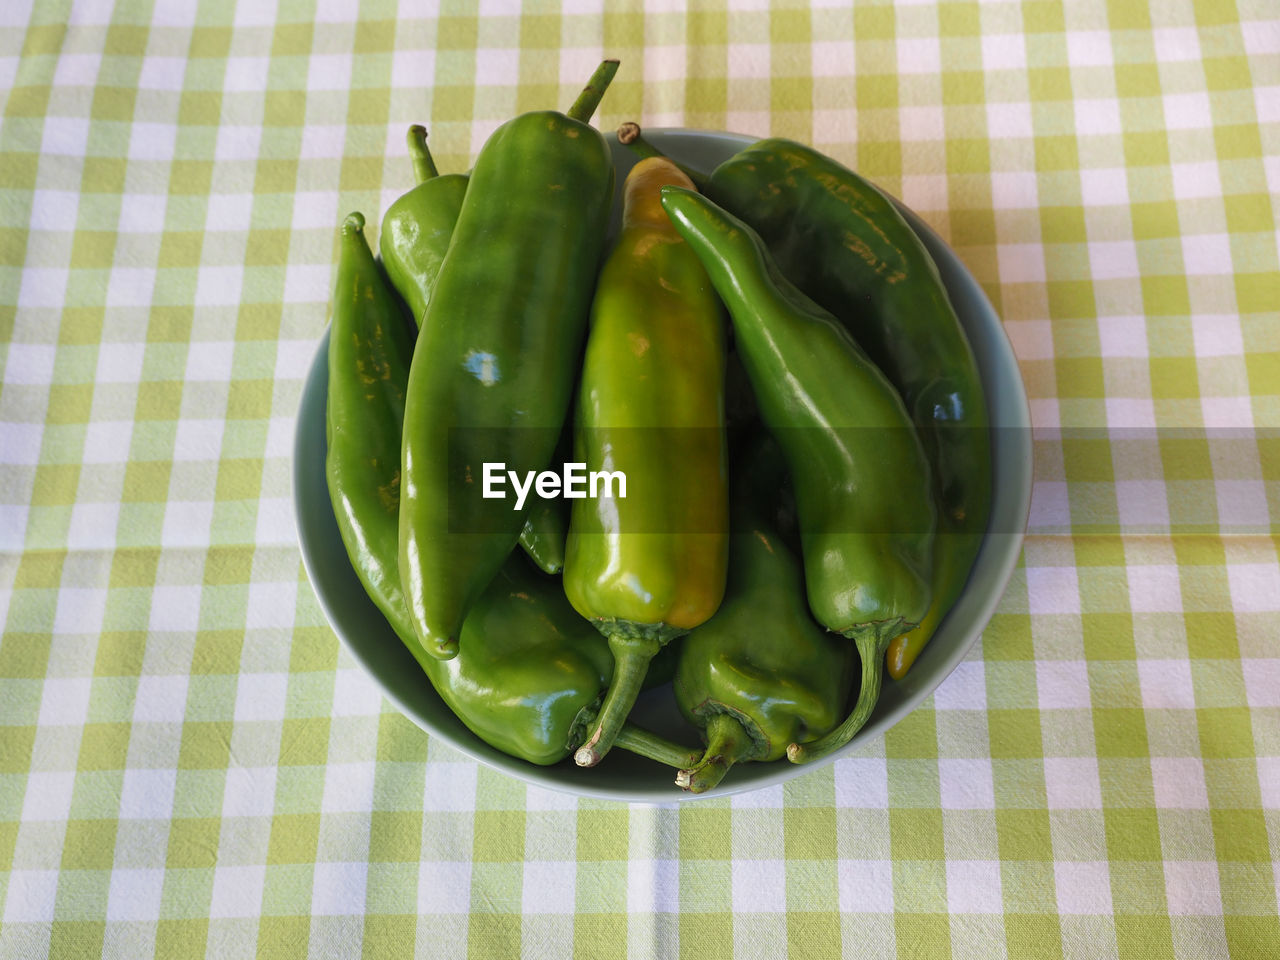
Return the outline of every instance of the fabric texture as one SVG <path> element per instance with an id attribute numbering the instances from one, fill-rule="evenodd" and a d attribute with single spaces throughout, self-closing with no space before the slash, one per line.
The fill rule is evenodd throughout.
<path id="1" fill-rule="evenodd" d="M 1264 958 L 1280 951 L 1280 261 L 1280 11 L 1270 0 L 819 3 L 390 2 L 6 0 L 0 11 L 0 957 L 689 957 Z M 860 752 L 773 789 L 682 805 L 624 805 L 543 792 L 466 759 L 404 720 L 336 641 L 302 570 L 290 506 L 291 439 L 304 376 L 326 324 L 340 217 L 359 208 L 371 222 L 413 181 L 403 131 L 422 121 L 441 171 L 466 170 L 490 131 L 515 112 L 568 105 L 602 55 L 623 64 L 595 120 L 784 135 L 817 145 L 903 199 L 953 245 L 1001 314 L 1032 401 L 1036 481 L 1024 557 L 980 644 L 922 707 Z"/>

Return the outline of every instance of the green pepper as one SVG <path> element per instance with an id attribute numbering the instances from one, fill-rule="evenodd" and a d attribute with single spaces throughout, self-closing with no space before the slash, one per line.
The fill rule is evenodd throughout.
<path id="1" fill-rule="evenodd" d="M 409 306 L 416 322 L 420 322 L 448 248 L 465 193 L 468 177 L 464 175 L 439 175 L 426 143 L 426 129 L 414 124 L 408 132 L 409 151 L 419 183 L 390 206 L 384 216 L 380 239 L 380 249 L 384 267 L 390 280 Z M 558 573 L 563 565 L 567 518 L 562 503 L 539 499 L 530 510 L 519 539 L 522 548 L 544 572 Z"/>
<path id="2" fill-rule="evenodd" d="M 724 423 L 725 334 L 723 312 L 700 261 L 678 235 L 661 208 L 659 192 L 665 184 L 691 182 L 668 160 L 649 160 L 636 165 L 626 179 L 622 228 L 616 246 L 601 270 L 593 306 L 575 421 L 575 459 L 589 471 L 618 471 L 626 477 L 626 495 L 576 499 L 572 505 L 564 574 L 565 591 L 574 608 L 607 635 L 617 668 L 594 729 L 574 758 L 584 767 L 600 762 L 632 706 L 647 664 L 665 643 L 711 618 L 721 601 L 725 584 L 728 542 L 727 474 Z"/>
<path id="3" fill-rule="evenodd" d="M 697 794 L 716 786 L 735 762 L 780 760 L 790 743 L 807 743 L 827 733 L 840 722 L 852 668 L 852 648 L 841 638 L 820 628 L 809 614 L 801 569 L 795 555 L 779 535 L 772 517 L 772 502 L 783 479 L 780 452 L 768 436 L 753 438 L 746 455 L 733 462 L 732 529 L 728 581 L 724 601 L 714 617 L 685 636 L 677 662 L 674 691 L 681 714 L 704 732 L 708 747 L 696 764 L 679 772 L 676 783 Z"/>
<path id="4" fill-rule="evenodd" d="M 469 613 L 462 630 L 459 656 L 446 661 L 424 656 L 419 660 L 441 698 L 475 735 L 501 751 L 541 766 L 563 760 L 582 740 L 596 715 L 596 706 L 615 669 L 606 639 L 571 609 L 558 582 L 531 568 L 525 557 L 513 554 Z M 615 745 L 671 766 L 687 766 L 700 755 L 629 723 L 620 732 Z M 656 662 L 645 686 L 662 681 L 661 665 Z"/>
<path id="5" fill-rule="evenodd" d="M 781 138 L 756 142 L 719 166 L 710 176 L 706 193 L 761 234 L 785 276 L 843 323 L 900 392 L 931 463 L 939 526 L 934 555 L 932 605 L 918 627 L 894 640 L 888 652 L 888 670 L 896 679 L 906 672 L 962 590 L 982 542 L 991 508 L 992 472 L 987 406 L 975 358 L 932 257 L 890 199 L 867 180 L 808 146 Z"/>
<path id="6" fill-rule="evenodd" d="M 328 351 L 329 385 L 326 403 L 326 479 L 338 526 L 353 566 L 371 599 L 406 643 L 416 642 L 405 604 L 396 561 L 398 533 L 396 524 L 400 477 L 399 449 L 411 350 L 410 327 L 399 302 L 375 260 L 364 235 L 365 218 L 358 212 L 348 215 L 342 226 Z"/>
<path id="7" fill-rule="evenodd" d="M 467 188 L 468 176 L 460 174 L 439 175 L 426 143 L 426 129 L 416 124 L 408 128 L 407 141 L 418 184 L 391 204 L 384 214 L 379 240 L 380 255 L 388 277 L 409 306 L 415 322 L 420 325 L 441 265 L 448 248 Z"/>
<path id="8" fill-rule="evenodd" d="M 856 705 L 841 726 L 811 745 L 791 744 L 787 755 L 795 762 L 818 758 L 845 744 L 868 719 L 879 695 L 887 643 L 917 624 L 928 608 L 936 511 L 930 489 L 928 464 L 910 417 L 895 389 L 834 318 L 784 279 L 758 234 L 699 193 L 665 186 L 661 200 L 676 227 L 701 258 L 732 318 L 738 350 L 753 388 L 763 422 L 782 447 L 794 486 L 809 605 L 820 624 L 852 639 L 862 660 L 862 683 Z"/>
<path id="9" fill-rule="evenodd" d="M 551 461 L 568 409 L 613 193 L 614 168 L 606 140 L 587 123 L 618 63 L 606 60 L 567 115 L 552 111 L 529 112 L 505 123 L 491 135 L 476 160 L 450 244 L 426 308 L 411 367 L 403 437 L 400 527 L 400 572 L 410 614 L 424 650 L 441 659 L 455 656 L 464 616 L 506 560 L 524 525 L 527 509 L 513 509 L 511 500 L 482 496 L 487 463 L 523 476 L 544 470 Z"/>

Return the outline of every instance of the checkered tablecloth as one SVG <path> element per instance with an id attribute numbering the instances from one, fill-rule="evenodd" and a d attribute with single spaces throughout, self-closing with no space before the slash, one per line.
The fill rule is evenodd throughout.
<path id="1" fill-rule="evenodd" d="M 1113 0 L 770 4 L 766 0 L 530 3 L 259 0 L 3 1 L 0 15 L 0 958 L 578 957 L 817 958 L 1263 958 L 1280 956 L 1280 262 L 1280 10 L 1272 0 Z M 947 239 L 987 290 L 1017 351 L 1036 423 L 1036 487 L 1023 560 L 980 644 L 919 711 L 858 753 L 774 789 L 677 806 L 624 805 L 547 793 L 480 766 L 420 732 L 389 705 L 330 632 L 301 567 L 290 505 L 290 450 L 303 376 L 327 321 L 337 222 L 352 208 L 376 217 L 412 180 L 403 130 L 424 121 L 442 170 L 464 170 L 496 124 L 519 110 L 566 106 L 602 55 L 623 61 L 596 120 L 787 135 L 816 144 L 903 198 Z"/>

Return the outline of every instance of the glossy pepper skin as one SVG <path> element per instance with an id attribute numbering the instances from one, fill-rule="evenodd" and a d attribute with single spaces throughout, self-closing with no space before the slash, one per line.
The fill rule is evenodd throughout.
<path id="1" fill-rule="evenodd" d="M 326 480 L 342 539 L 366 592 L 407 644 L 417 643 L 405 607 L 396 560 L 400 472 L 399 447 L 412 345 L 409 321 L 372 254 L 363 232 L 365 221 L 361 213 L 351 213 L 342 224 L 328 353 L 329 387 L 326 403 Z"/>
<path id="2" fill-rule="evenodd" d="M 426 143 L 426 131 L 421 125 L 412 125 L 408 132 L 409 152 L 419 184 L 394 202 L 384 216 L 380 238 L 380 252 L 387 275 L 410 308 L 416 323 L 420 323 L 449 245 L 465 194 L 468 177 L 464 175 L 439 175 Z M 529 511 L 519 542 L 526 552 L 544 572 L 557 573 L 563 568 L 567 518 L 562 502 L 538 500 Z"/>
<path id="3" fill-rule="evenodd" d="M 888 670 L 896 679 L 906 672 L 962 590 L 980 547 L 990 513 L 992 474 L 987 405 L 975 358 L 934 263 L 924 245 L 888 197 L 864 178 L 810 147 L 785 139 L 767 139 L 748 147 L 718 167 L 709 177 L 706 193 L 761 234 L 786 278 L 842 322 L 901 393 L 931 463 L 939 526 L 933 566 L 933 603 L 918 627 L 892 642 L 888 653 Z"/>
<path id="4" fill-rule="evenodd" d="M 519 541 L 525 553 L 543 573 L 556 574 L 563 572 L 569 521 L 569 500 L 559 496 L 546 498 L 538 495 L 536 489 L 531 489 L 528 496 L 531 503 Z M 572 436 L 571 425 L 566 427 L 558 443 L 550 469 L 558 473 L 571 452 Z"/>
<path id="5" fill-rule="evenodd" d="M 559 574 L 564 568 L 568 521 L 567 511 L 561 499 L 538 500 L 530 509 L 518 540 L 525 553 L 544 573 Z"/>
<path id="6" fill-rule="evenodd" d="M 748 226 L 696 192 L 666 186 L 662 202 L 676 227 L 700 256 L 733 320 L 736 346 L 754 390 L 762 421 L 781 446 L 794 485 L 809 607 L 822 626 L 853 639 L 862 660 L 862 687 L 852 712 L 838 728 L 810 746 L 792 745 L 787 754 L 794 762 L 817 758 L 845 744 L 868 719 L 879 695 L 887 644 L 919 622 L 929 606 L 932 548 L 936 517 L 925 456 L 900 396 L 839 323 L 782 277 L 759 236 Z"/>
<path id="7" fill-rule="evenodd" d="M 619 471 L 626 475 L 627 497 L 582 498 L 572 502 L 564 578 L 565 591 L 574 608 L 607 635 L 618 667 L 593 732 L 574 758 L 580 765 L 591 766 L 607 753 L 613 736 L 632 707 L 646 664 L 666 642 L 707 621 L 717 610 L 724 592 L 728 543 L 727 468 L 724 423 L 725 334 L 723 313 L 704 268 L 662 210 L 659 191 L 668 183 L 691 185 L 687 177 L 667 160 L 646 160 L 634 166 L 625 183 L 622 229 L 617 243 L 602 269 L 593 305 L 575 421 L 575 458 L 590 471 Z"/>
<path id="8" fill-rule="evenodd" d="M 780 452 L 771 438 L 756 437 L 744 456 L 735 458 L 732 507 L 733 521 L 728 581 L 724 602 L 713 618 L 684 637 L 678 657 L 674 687 L 676 702 L 685 718 L 704 731 L 708 747 L 696 764 L 679 772 L 676 783 L 697 794 L 716 786 L 735 762 L 780 760 L 791 742 L 804 743 L 828 733 L 841 721 L 852 668 L 853 650 L 843 638 L 819 628 L 809 613 L 799 560 L 778 533 L 772 518 L 772 502 L 783 479 Z"/>
<path id="9" fill-rule="evenodd" d="M 552 111 L 530 112 L 506 122 L 491 135 L 477 158 L 450 245 L 428 302 L 411 367 L 403 438 L 400 528 L 400 572 L 410 614 L 422 645 L 433 656 L 447 659 L 457 653 L 462 621 L 517 542 L 527 512 L 512 509 L 514 500 L 481 497 L 483 463 L 498 463 L 522 475 L 548 467 L 566 418 L 609 213 L 614 174 L 610 151 L 602 135 L 586 122 L 617 64 L 603 64 L 588 91 L 566 115 Z"/>
<path id="10" fill-rule="evenodd" d="M 421 125 L 414 125 L 409 128 L 407 140 L 418 184 L 391 204 L 384 214 L 379 239 L 379 250 L 387 276 L 408 305 L 416 324 L 420 325 L 440 268 L 448 248 L 467 188 L 468 177 L 460 174 L 439 175 L 426 144 L 426 131 Z"/>
<path id="11" fill-rule="evenodd" d="M 568 605 L 559 582 L 532 568 L 525 556 L 513 554 L 474 606 L 463 627 L 459 656 L 448 660 L 418 658 L 440 697 L 475 735 L 501 751 L 541 766 L 563 760 L 582 740 L 595 715 L 596 706 L 613 673 L 614 664 L 606 640 Z M 699 755 L 628 723 L 620 733 L 616 745 L 671 766 L 683 766 Z M 650 683 L 664 679 L 657 670 Z"/>

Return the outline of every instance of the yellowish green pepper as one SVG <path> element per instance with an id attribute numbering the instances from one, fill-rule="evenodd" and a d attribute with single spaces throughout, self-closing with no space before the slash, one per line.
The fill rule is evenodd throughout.
<path id="1" fill-rule="evenodd" d="M 588 472 L 609 471 L 626 475 L 626 494 L 573 500 L 564 571 L 565 591 L 574 608 L 606 634 L 617 666 L 594 729 L 574 758 L 582 766 L 594 765 L 606 754 L 634 702 L 648 662 L 666 643 L 708 620 L 720 605 L 725 583 L 728 542 L 727 470 L 724 425 L 725 334 L 722 307 L 697 256 L 681 239 L 661 207 L 660 190 L 667 184 L 691 185 L 687 177 L 665 159 L 637 163 L 626 180 L 621 235 L 600 274 L 593 304 L 575 420 L 575 458 Z"/>

